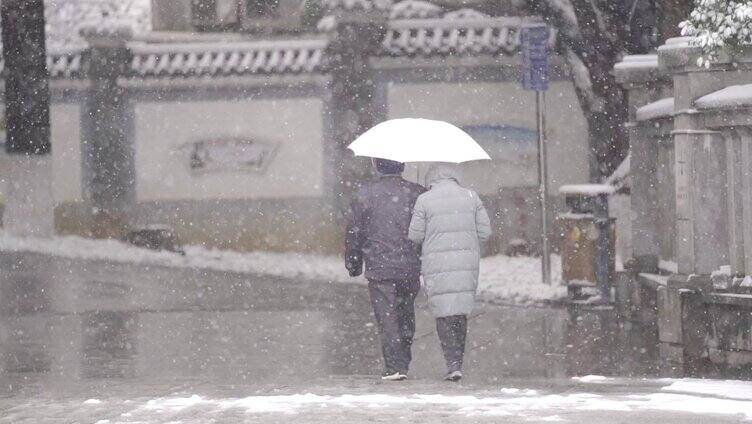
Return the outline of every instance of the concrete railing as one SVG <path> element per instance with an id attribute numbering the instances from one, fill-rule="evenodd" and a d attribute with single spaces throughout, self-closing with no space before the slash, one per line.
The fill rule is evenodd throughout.
<path id="1" fill-rule="evenodd" d="M 748 329 L 752 322 L 752 217 L 752 64 L 752 47 L 731 60 L 727 58 L 706 68 L 696 66 L 699 50 L 688 38 L 671 39 L 652 56 L 628 57 L 615 68 L 617 79 L 628 92 L 630 116 L 630 183 L 633 257 L 632 285 L 622 298 L 628 318 L 655 329 L 662 359 L 671 374 L 693 373 L 710 363 L 734 367 L 752 365 L 752 341 Z"/>
<path id="2" fill-rule="evenodd" d="M 632 258 L 622 258 L 639 271 L 657 272 L 660 264 L 672 264 L 675 260 L 673 241 L 675 235 L 671 212 L 674 208 L 673 171 L 673 144 L 671 138 L 671 131 L 673 127 L 673 100 L 671 96 L 671 82 L 666 75 L 659 72 L 657 55 L 627 56 L 615 69 L 617 79 L 628 92 L 630 119 L 628 124 L 630 140 L 630 214 L 621 214 L 631 217 L 630 234 L 618 234 L 617 238 L 631 238 Z"/>

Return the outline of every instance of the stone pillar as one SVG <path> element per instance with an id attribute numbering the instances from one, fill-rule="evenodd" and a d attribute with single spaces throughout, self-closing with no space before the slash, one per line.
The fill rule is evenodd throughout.
<path id="1" fill-rule="evenodd" d="M 752 275 L 752 128 L 747 127 L 740 131 L 741 137 L 741 162 L 740 167 L 742 171 L 741 177 L 742 191 L 743 195 L 741 199 L 743 206 L 742 218 L 743 222 L 744 258 L 744 275 Z"/>
<path id="2" fill-rule="evenodd" d="M 374 0 L 372 8 L 347 8 L 348 2 L 332 0 L 327 2 L 329 14 L 319 26 L 330 34 L 330 43 L 327 50 L 328 65 L 332 80 L 330 88 L 331 97 L 328 120 L 332 123 L 332 133 L 334 146 L 329 161 L 333 174 L 334 203 L 340 214 L 345 211 L 352 194 L 363 179 L 370 175 L 371 169 L 368 159 L 356 159 L 346 147 L 358 136 L 377 123 L 375 119 L 377 108 L 375 104 L 375 83 L 369 59 L 376 54 L 385 35 L 388 16 L 385 2 Z"/>
<path id="3" fill-rule="evenodd" d="M 6 159 L 8 182 L 3 220 L 4 229 L 17 236 L 48 237 L 54 235 L 54 206 L 52 194 L 52 165 L 50 137 L 50 97 L 45 36 L 44 6 L 42 0 L 5 0 L 0 5 L 3 25 L 2 38 L 3 50 L 2 55 L 5 65 L 4 75 L 7 134 L 6 150 L 9 155 Z"/>
<path id="4" fill-rule="evenodd" d="M 752 174 L 751 170 L 752 165 L 752 130 L 748 127 L 739 127 L 723 131 L 726 144 L 727 180 L 728 184 L 727 203 L 729 228 L 729 258 L 732 277 L 737 278 L 742 278 L 746 275 L 752 273 Z"/>
<path id="5" fill-rule="evenodd" d="M 703 280 L 728 262 L 727 222 L 728 216 L 720 212 L 726 204 L 726 154 L 723 139 L 719 132 L 690 129 L 676 129 L 674 133 L 676 158 L 675 166 L 676 182 L 677 256 L 678 270 L 679 274 Z"/>
<path id="6" fill-rule="evenodd" d="M 655 128 L 645 126 L 636 121 L 636 110 L 641 107 L 670 95 L 670 80 L 666 75 L 659 72 L 657 55 L 626 56 L 615 68 L 615 75 L 618 83 L 622 85 L 627 92 L 629 114 L 631 122 L 629 123 L 631 194 L 632 254 L 631 269 L 636 272 L 657 272 L 660 252 L 659 234 L 662 230 L 659 225 L 658 216 L 654 210 L 659 201 L 657 190 L 659 183 L 657 178 L 658 158 L 658 141 L 655 136 L 656 132 Z"/>
<path id="7" fill-rule="evenodd" d="M 118 83 L 118 79 L 125 75 L 130 64 L 131 55 L 126 45 L 132 36 L 132 29 L 125 27 L 106 29 L 88 27 L 81 30 L 90 46 L 88 53 L 88 76 L 90 83 L 84 114 L 84 137 L 83 146 L 85 199 L 90 203 L 92 235 L 99 238 L 120 237 L 128 228 L 128 209 L 135 197 L 135 177 L 134 152 L 128 138 L 132 115 L 125 91 Z"/>
<path id="8" fill-rule="evenodd" d="M 658 144 L 655 140 L 648 137 L 640 127 L 632 126 L 629 131 L 630 151 L 630 168 L 631 180 L 630 193 L 632 228 L 632 247 L 633 251 L 632 268 L 635 272 L 657 272 L 660 254 L 658 216 L 654 212 L 652 206 L 658 203 L 657 189 L 658 185 L 657 174 L 657 166 Z"/>
<path id="9" fill-rule="evenodd" d="M 742 181 L 744 171 L 742 167 L 741 138 L 738 132 L 732 131 L 724 132 L 725 144 L 726 144 L 727 178 L 728 184 L 727 191 L 727 201 L 729 240 L 729 258 L 732 277 L 744 276 L 745 265 L 744 250 L 744 240 L 743 201 L 744 193 Z"/>
<path id="10" fill-rule="evenodd" d="M 730 78 L 739 78 L 739 73 L 731 65 L 720 64 L 708 69 L 696 67 L 696 61 L 699 51 L 697 47 L 691 46 L 687 39 L 672 39 L 659 49 L 659 66 L 673 76 L 675 109 L 674 128 L 676 207 L 676 219 L 677 225 L 676 248 L 679 278 L 692 287 L 697 286 L 689 280 L 694 280 L 700 287 L 709 284 L 709 277 L 711 273 L 728 263 L 728 244 L 727 240 L 728 216 L 718 211 L 726 204 L 726 148 L 724 140 L 720 133 L 706 130 L 701 117 L 694 113 L 695 99 L 729 85 Z"/>
<path id="11" fill-rule="evenodd" d="M 672 75 L 674 90 L 674 123 L 676 222 L 676 250 L 678 273 L 670 277 L 666 287 L 659 291 L 658 310 L 660 349 L 663 362 L 674 376 L 691 372 L 691 365 L 697 354 L 697 341 L 703 338 L 707 330 L 706 310 L 699 296 L 712 290 L 710 274 L 729 262 L 728 221 L 730 216 L 722 210 L 727 204 L 727 167 L 726 142 L 721 133 L 706 129 L 701 115 L 695 114 L 695 99 L 747 78 L 744 72 L 730 63 L 715 64 L 709 69 L 696 67 L 696 60 L 700 50 L 685 39 L 672 39 L 659 49 L 659 66 Z"/>

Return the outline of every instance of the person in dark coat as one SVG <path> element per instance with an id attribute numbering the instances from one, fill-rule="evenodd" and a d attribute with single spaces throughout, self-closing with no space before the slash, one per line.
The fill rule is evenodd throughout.
<path id="1" fill-rule="evenodd" d="M 421 264 L 418 250 L 408 238 L 408 230 L 414 205 L 419 195 L 426 191 L 423 187 L 403 179 L 404 164 L 382 159 L 374 159 L 373 163 L 378 173 L 378 178 L 362 187 L 356 194 L 350 206 L 345 242 L 345 264 L 351 276 L 361 275 L 365 264 L 365 274 L 380 337 L 385 366 L 383 380 L 406 380 L 411 358 L 411 347 L 415 330 L 414 302 L 420 287 L 420 276 Z"/>

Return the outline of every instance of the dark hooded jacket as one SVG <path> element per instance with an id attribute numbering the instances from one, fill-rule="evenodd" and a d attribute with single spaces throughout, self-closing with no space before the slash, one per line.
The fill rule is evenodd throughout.
<path id="1" fill-rule="evenodd" d="M 419 195 L 426 191 L 422 186 L 407 181 L 398 175 L 383 175 L 370 183 L 365 185 L 357 192 L 350 206 L 345 243 L 345 265 L 352 276 L 359 275 L 365 261 L 365 277 L 370 280 L 415 280 L 419 278 L 421 265 L 419 254 L 415 246 L 408 238 L 408 231 L 413 207 Z"/>

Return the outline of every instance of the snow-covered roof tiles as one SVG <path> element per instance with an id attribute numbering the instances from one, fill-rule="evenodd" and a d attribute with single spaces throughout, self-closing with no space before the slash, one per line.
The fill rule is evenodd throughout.
<path id="1" fill-rule="evenodd" d="M 440 7 L 422 0 L 405 0 L 399 3 L 388 0 L 325 0 L 330 7 L 342 7 L 350 9 L 389 9 L 391 17 L 380 55 L 385 56 L 496 55 L 513 54 L 519 49 L 519 31 L 524 24 L 532 22 L 532 18 L 512 17 L 495 18 L 471 9 L 463 9 L 447 12 Z M 133 53 L 130 76 L 138 78 L 247 75 L 255 74 L 320 72 L 324 70 L 324 57 L 328 42 L 323 34 L 282 41 L 240 41 L 164 42 L 156 43 L 134 42 L 129 44 Z M 129 26 L 136 35 L 150 30 L 150 0 L 46 0 L 50 55 L 49 65 L 52 78 L 75 78 L 81 75 L 82 50 L 87 46 L 80 34 L 82 28 L 94 28 L 96 33 L 106 33 L 111 30 Z M 555 42 L 555 34 L 552 34 L 551 43 Z"/>
<path id="2" fill-rule="evenodd" d="M 394 56 L 461 54 L 510 54 L 516 52 L 520 46 L 519 33 L 522 26 L 532 20 L 519 17 L 492 18 L 478 13 L 471 14 L 466 10 L 460 10 L 458 15 L 447 15 L 439 19 L 417 19 L 397 20 L 390 22 L 386 36 L 382 44 L 384 54 Z M 551 43 L 555 41 L 555 34 L 552 34 Z"/>
<path id="3" fill-rule="evenodd" d="M 318 72 L 322 70 L 322 58 L 328 41 L 324 39 L 264 42 L 185 43 L 155 44 L 133 43 L 131 47 L 133 54 L 131 69 L 132 77 L 181 77 L 210 75 L 215 76 L 245 75 L 252 74 Z"/>
<path id="4" fill-rule="evenodd" d="M 321 0 L 323 5 L 328 8 L 333 9 L 339 8 L 349 10 L 361 9 L 364 10 L 384 10 L 388 9 L 392 6 L 393 2 L 392 0 Z"/>
<path id="5" fill-rule="evenodd" d="M 419 19 L 438 18 L 442 16 L 444 12 L 443 8 L 434 4 L 425 1 L 417 0 L 405 0 L 392 6 L 390 13 L 390 19 L 394 20 L 403 19 Z"/>
<path id="6" fill-rule="evenodd" d="M 695 106 L 699 109 L 720 109 L 731 108 L 752 107 L 752 84 L 737 85 L 726 87 L 720 90 L 701 97 L 695 101 Z"/>
<path id="7" fill-rule="evenodd" d="M 325 53 L 328 43 L 327 38 L 311 39 L 299 38 L 283 41 L 229 42 L 215 43 L 168 43 L 156 44 L 132 43 L 133 57 L 131 76 L 145 78 L 157 77 L 218 76 L 280 73 L 301 73 L 320 72 L 324 70 Z M 441 9 L 428 3 L 415 0 L 408 0 L 392 6 L 393 16 L 403 17 L 416 16 L 421 17 L 390 20 L 380 54 L 387 56 L 442 55 L 453 54 L 464 55 L 481 54 L 490 55 L 511 54 L 519 50 L 519 31 L 522 25 L 531 21 L 527 18 L 493 18 L 467 8 L 441 15 Z M 423 16 L 441 16 L 429 18 Z"/>

